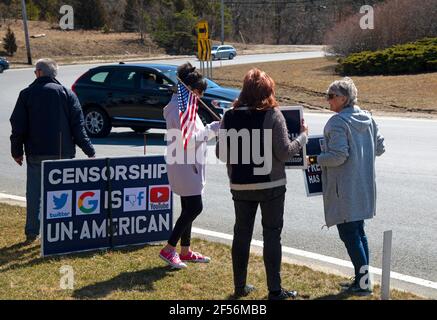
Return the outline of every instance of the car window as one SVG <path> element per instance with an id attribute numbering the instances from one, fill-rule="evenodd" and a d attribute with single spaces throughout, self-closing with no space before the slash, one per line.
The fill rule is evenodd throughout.
<path id="1" fill-rule="evenodd" d="M 111 79 L 110 78 L 111 86 L 112 86 L 120 88 L 125 88 L 134 89 L 136 86 L 136 81 L 139 75 L 137 72 L 130 70 L 117 70 L 112 72 Z"/>
<path id="2" fill-rule="evenodd" d="M 90 78 L 90 81 L 94 83 L 103 84 L 106 80 L 109 74 L 109 72 L 100 72 L 98 73 L 97 73 Z"/>
<path id="3" fill-rule="evenodd" d="M 156 75 L 152 73 L 148 73 L 146 72 L 141 74 L 140 86 L 142 89 L 146 89 L 155 88 L 157 87 Z"/>
<path id="4" fill-rule="evenodd" d="M 178 82 L 177 77 L 177 75 L 176 70 L 162 70 L 162 69 L 160 70 L 162 74 L 173 81 L 173 83 L 172 83 L 167 80 L 163 78 L 162 77 L 163 84 L 172 85 L 173 85 Z"/>

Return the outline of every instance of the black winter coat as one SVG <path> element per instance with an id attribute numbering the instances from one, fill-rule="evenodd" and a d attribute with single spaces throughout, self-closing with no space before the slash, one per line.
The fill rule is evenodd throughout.
<path id="1" fill-rule="evenodd" d="M 55 79 L 48 77 L 39 77 L 30 86 L 21 92 L 10 120 L 12 128 L 11 143 L 11 154 L 15 159 L 26 154 L 27 157 L 39 159 L 60 157 L 65 158 L 75 158 L 75 145 L 79 146 L 87 156 L 91 157 L 95 155 L 95 150 L 85 131 L 83 112 L 78 99 L 72 91 L 65 88 Z"/>

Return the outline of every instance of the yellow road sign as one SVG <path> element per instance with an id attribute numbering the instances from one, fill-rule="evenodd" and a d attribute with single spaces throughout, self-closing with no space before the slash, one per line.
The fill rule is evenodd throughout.
<path id="1" fill-rule="evenodd" d="M 197 29 L 198 39 L 201 40 L 205 40 L 209 39 L 209 29 L 208 22 L 204 20 L 201 20 L 197 25 Z"/>
<path id="2" fill-rule="evenodd" d="M 199 60 L 204 61 L 210 61 L 211 59 L 211 42 L 209 39 L 203 40 L 204 39 L 199 39 L 198 42 L 198 56 Z"/>

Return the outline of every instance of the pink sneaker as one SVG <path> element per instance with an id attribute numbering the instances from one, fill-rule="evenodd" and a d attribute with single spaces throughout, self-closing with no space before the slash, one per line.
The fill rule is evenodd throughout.
<path id="1" fill-rule="evenodd" d="M 185 262 L 204 263 L 208 263 L 212 260 L 208 257 L 204 256 L 201 254 L 197 252 L 193 252 L 191 251 L 186 255 L 182 255 L 181 254 L 180 259 Z"/>
<path id="2" fill-rule="evenodd" d="M 168 252 L 167 252 L 162 249 L 160 252 L 159 257 L 172 267 L 178 269 L 188 268 L 187 267 L 187 265 L 181 261 L 177 252 L 176 251 Z"/>

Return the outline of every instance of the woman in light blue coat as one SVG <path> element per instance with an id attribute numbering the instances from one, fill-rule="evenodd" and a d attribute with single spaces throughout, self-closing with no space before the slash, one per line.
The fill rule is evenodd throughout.
<path id="1" fill-rule="evenodd" d="M 357 89 L 350 77 L 331 83 L 327 93 L 327 99 L 330 105 L 330 109 L 336 113 L 327 123 L 324 130 L 324 141 L 321 154 L 317 158 L 318 163 L 322 168 L 322 177 L 325 219 L 328 227 L 336 225 L 341 239 L 344 243 L 355 269 L 355 277 L 353 283 L 343 284 L 346 291 L 353 294 L 366 295 L 371 293 L 371 287 L 368 277 L 369 256 L 368 243 L 364 228 L 364 221 L 373 218 L 376 213 L 375 157 L 385 153 L 384 139 L 380 134 L 378 128 L 370 113 L 361 109 L 356 105 L 357 99 Z"/>

